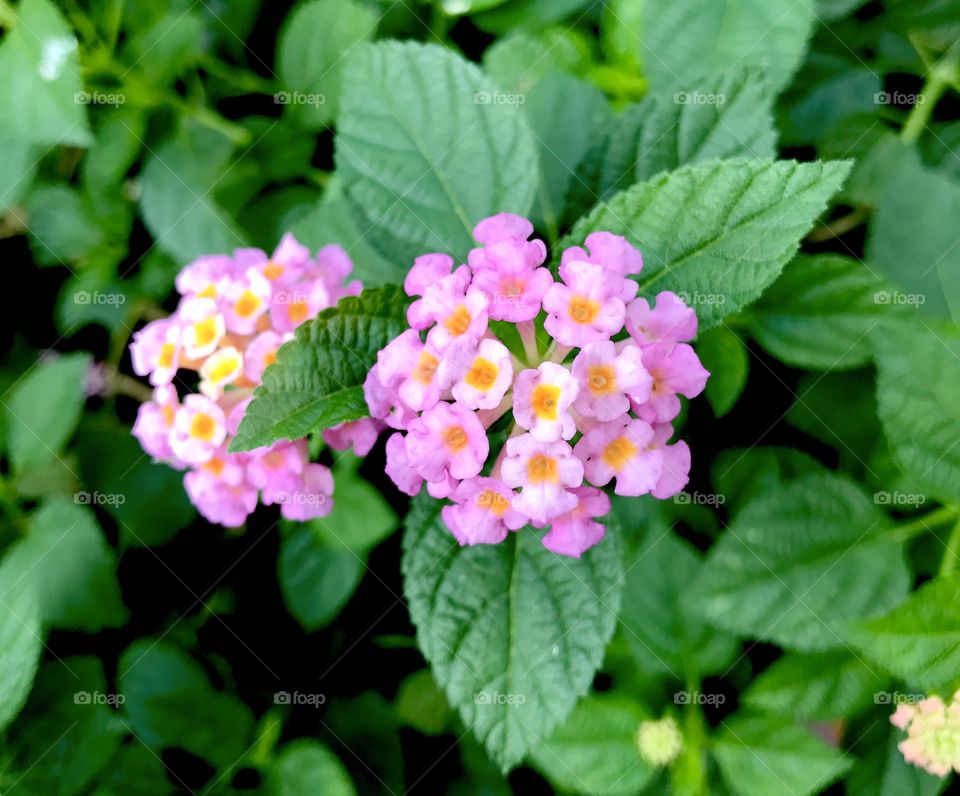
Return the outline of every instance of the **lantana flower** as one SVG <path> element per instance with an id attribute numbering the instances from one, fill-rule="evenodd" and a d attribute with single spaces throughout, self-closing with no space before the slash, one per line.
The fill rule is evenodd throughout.
<path id="1" fill-rule="evenodd" d="M 915 704 L 900 703 L 890 718 L 891 724 L 906 732 L 907 737 L 898 743 L 898 747 L 907 762 L 924 769 L 933 775 L 944 778 L 952 771 L 960 773 L 960 691 L 956 691 L 948 702 L 938 696 L 930 696 Z"/>
<path id="2" fill-rule="evenodd" d="M 203 256 L 184 268 L 175 281 L 182 298 L 173 316 L 152 322 L 134 334 L 130 353 L 134 371 L 155 385 L 153 399 L 140 406 L 133 432 L 152 459 L 184 471 L 185 492 L 207 520 L 232 528 L 242 525 L 260 502 L 277 505 L 286 519 L 306 520 L 328 514 L 332 510 L 333 478 L 327 466 L 310 462 L 306 441 L 280 442 L 244 453 L 227 452 L 254 390 L 282 344 L 292 338 L 295 328 L 344 296 L 360 293 L 360 282 L 345 283 L 352 267 L 346 253 L 337 246 L 326 246 L 314 256 L 291 235 L 286 235 L 271 256 L 257 249 L 239 249 L 232 255 Z M 369 451 L 384 424 L 368 418 L 327 430 L 323 437 L 330 446 L 342 450 L 352 447 L 361 456 Z M 178 395 L 178 385 L 191 390 L 190 371 L 198 375 L 197 391 Z"/>
<path id="3" fill-rule="evenodd" d="M 683 441 L 671 442 L 681 395 L 692 399 L 704 389 L 708 374 L 688 343 L 697 335 L 696 313 L 672 292 L 661 292 L 652 303 L 636 297 L 643 256 L 625 238 L 600 230 L 562 253 L 557 280 L 545 265 L 547 250 L 528 220 L 508 213 L 482 220 L 473 231 L 478 244 L 460 266 L 445 253 L 418 256 L 403 286 L 415 300 L 406 314 L 411 327 L 382 349 L 363 386 L 371 417 L 395 429 L 386 446 L 386 472 L 402 492 L 414 496 L 425 487 L 432 496 L 449 500 L 440 516 L 460 544 L 498 543 L 526 524 L 546 530 L 541 542 L 557 554 L 577 557 L 602 539 L 611 502 L 601 488 L 610 485 L 616 494 L 668 498 L 682 491 L 688 480 L 691 453 Z M 491 453 L 490 438 L 501 439 L 508 439 Z"/>

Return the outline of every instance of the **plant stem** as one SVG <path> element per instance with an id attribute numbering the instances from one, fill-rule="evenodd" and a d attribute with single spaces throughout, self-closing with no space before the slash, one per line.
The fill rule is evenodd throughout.
<path id="1" fill-rule="evenodd" d="M 954 526 L 948 539 L 943 558 L 939 569 L 938 576 L 942 577 L 950 575 L 955 572 L 960 561 L 960 520 Z"/>
<path id="2" fill-rule="evenodd" d="M 916 535 L 932 530 L 936 527 L 957 519 L 958 508 L 947 506 L 935 510 L 900 525 L 893 529 L 893 535 L 905 541 Z"/>
<path id="3" fill-rule="evenodd" d="M 539 362 L 539 355 L 536 337 L 536 331 L 532 320 L 517 323 L 517 328 L 521 338 L 528 364 L 532 367 L 536 367 Z"/>
<path id="4" fill-rule="evenodd" d="M 920 137 L 929 122 L 936 104 L 950 85 L 956 82 L 958 61 L 960 61 L 960 42 L 956 42 L 931 69 L 922 89 L 900 133 L 900 140 L 906 144 L 914 144 Z"/>

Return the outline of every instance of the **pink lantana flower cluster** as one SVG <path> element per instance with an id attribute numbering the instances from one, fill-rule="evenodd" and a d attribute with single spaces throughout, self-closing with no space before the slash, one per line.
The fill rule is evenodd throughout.
<path id="1" fill-rule="evenodd" d="M 605 527 L 595 520 L 609 512 L 610 500 L 601 489 L 612 482 L 617 495 L 667 498 L 679 492 L 687 482 L 691 455 L 685 442 L 670 442 L 682 395 L 691 398 L 703 391 L 708 375 L 688 342 L 697 335 L 696 313 L 672 292 L 660 292 L 653 304 L 636 296 L 643 257 L 625 238 L 606 232 L 591 233 L 583 246 L 564 250 L 557 281 L 544 265 L 548 251 L 527 219 L 502 213 L 478 223 L 473 233 L 480 246 L 469 253 L 468 263 L 457 267 L 447 254 L 428 254 L 417 258 L 403 286 L 414 300 L 407 313 L 410 328 L 381 350 L 364 386 L 371 416 L 397 430 L 387 441 L 387 472 L 402 491 L 415 496 L 425 483 L 430 495 L 452 501 L 442 512 L 443 520 L 460 544 L 497 543 L 524 525 L 550 529 L 541 540 L 553 552 L 576 557 L 602 539 Z M 509 438 L 492 461 L 487 430 L 509 413 Z"/>
<path id="2" fill-rule="evenodd" d="M 332 511 L 333 478 L 327 466 L 310 462 L 306 440 L 283 441 L 245 453 L 231 453 L 227 450 L 266 367 L 274 361 L 277 349 L 293 336 L 294 330 L 321 310 L 336 304 L 344 296 L 360 293 L 360 282 L 344 283 L 352 269 L 351 260 L 339 246 L 326 246 L 314 257 L 288 233 L 270 257 L 258 249 L 239 249 L 232 255 L 203 256 L 182 269 L 175 283 L 181 299 L 172 316 L 151 322 L 135 334 L 131 347 L 132 366 L 137 375 L 148 377 L 154 388 L 152 400 L 140 405 L 133 432 L 143 448 L 155 460 L 185 471 L 184 485 L 191 500 L 206 519 L 232 528 L 242 525 L 261 499 L 264 504 L 279 504 L 284 518 L 303 521 Z M 328 431 L 327 442 L 336 448 L 354 445 L 362 456 L 373 445 L 378 428 L 372 419 Z M 178 375 L 190 370 L 199 376 L 198 389 L 182 396 L 176 385 L 192 390 Z"/>
<path id="3" fill-rule="evenodd" d="M 892 724 L 907 733 L 907 737 L 898 743 L 898 747 L 907 762 L 919 767 L 938 777 L 946 777 L 952 770 L 960 774 L 960 691 L 956 691 L 948 703 L 938 696 L 927 697 L 915 705 L 900 703 L 890 719 Z"/>

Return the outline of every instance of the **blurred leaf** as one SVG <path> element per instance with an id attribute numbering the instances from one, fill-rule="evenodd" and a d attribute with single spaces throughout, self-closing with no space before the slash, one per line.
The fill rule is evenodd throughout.
<path id="1" fill-rule="evenodd" d="M 188 655 L 176 647 L 160 640 L 141 639 L 123 651 L 118 664 L 118 689 L 124 696 L 123 715 L 136 737 L 157 754 L 164 748 L 177 747 L 203 758 L 220 769 L 235 765 L 248 748 L 253 719 L 249 708 L 234 696 L 214 690 L 200 666 Z"/>
<path id="2" fill-rule="evenodd" d="M 245 238 L 234 222 L 217 203 L 213 191 L 230 169 L 225 166 L 233 147 L 230 141 L 217 132 L 188 123 L 180 131 L 146 158 L 141 175 L 142 192 L 140 202 L 144 222 L 154 238 L 155 244 L 184 264 L 204 254 L 227 253 L 246 244 Z"/>
<path id="3" fill-rule="evenodd" d="M 714 741 L 714 752 L 727 783 L 736 795 L 749 796 L 762 793 L 766 796 L 806 796 L 820 791 L 847 771 L 853 760 L 845 754 L 827 746 L 807 730 L 778 717 L 738 715 L 723 722 L 723 730 Z"/>
<path id="4" fill-rule="evenodd" d="M 406 525 L 403 562 L 404 590 L 420 647 L 451 704 L 504 771 L 515 766 L 533 746 L 563 720 L 590 685 L 615 626 L 623 570 L 618 532 L 612 528 L 602 542 L 578 560 L 555 555 L 542 546 L 536 533 L 528 528 L 511 535 L 504 543 L 461 548 L 439 518 L 440 502 L 423 495 L 415 500 Z"/>
<path id="5" fill-rule="evenodd" d="M 19 140 L 12 137 L 5 130 L 0 136 L 0 149 L 5 155 L 0 161 L 0 214 L 20 202 L 30 188 L 37 166 L 35 146 L 28 141 Z"/>
<path id="6" fill-rule="evenodd" d="M 632 796 L 644 791 L 654 772 L 641 758 L 634 738 L 641 722 L 649 717 L 645 711 L 629 700 L 612 696 L 587 696 L 578 703 L 565 722 L 531 751 L 532 763 L 562 792 Z"/>
<path id="7" fill-rule="evenodd" d="M 730 512 L 735 513 L 758 497 L 777 490 L 784 484 L 811 473 L 825 473 L 826 469 L 809 454 L 797 449 L 781 447 L 753 447 L 748 449 L 732 449 L 724 451 L 714 459 L 711 469 L 711 478 L 718 495 L 722 495 Z"/>
<path id="8" fill-rule="evenodd" d="M 499 212 L 527 213 L 534 197 L 537 163 L 534 141 L 516 105 L 501 104 L 495 85 L 475 66 L 440 46 L 393 42 L 357 47 L 346 60 L 342 108 L 338 123 L 336 154 L 338 173 L 355 208 L 365 219 L 363 229 L 376 227 L 373 243 L 393 258 L 406 263 L 425 251 L 444 251 L 462 260 L 473 246 L 472 229 L 481 219 Z"/>
<path id="9" fill-rule="evenodd" d="M 37 185 L 27 196 L 24 206 L 27 216 L 28 230 L 33 256 L 38 265 L 67 265 L 67 261 L 78 261 L 103 241 L 103 232 L 98 225 L 98 220 L 86 198 L 78 190 L 61 185 Z"/>
<path id="10" fill-rule="evenodd" d="M 513 0 L 507 4 L 499 6 L 476 16 L 474 20 L 479 27 L 495 33 L 504 33 L 518 28 L 537 29 L 559 22 L 569 16 L 574 23 L 579 22 L 589 11 L 586 6 L 599 8 L 602 4 L 599 0 Z"/>
<path id="11" fill-rule="evenodd" d="M 364 6 L 349 0 L 314 0 L 296 7 L 286 20 L 281 30 L 278 44 L 279 100 L 291 117 L 308 129 L 320 128 L 336 118 L 340 101 L 341 75 L 346 58 L 354 46 L 371 38 L 378 18 Z"/>
<path id="12" fill-rule="evenodd" d="M 139 156 L 144 145 L 147 119 L 143 109 L 120 107 L 103 116 L 102 121 L 96 131 L 96 139 L 80 166 L 85 182 L 93 192 L 103 193 L 120 184 L 125 176 Z"/>
<path id="13" fill-rule="evenodd" d="M 910 685 L 947 695 L 960 684 L 960 575 L 951 575 L 930 581 L 911 594 L 904 602 L 885 615 L 859 623 L 848 632 L 848 637 L 870 659 L 904 680 Z"/>
<path id="14" fill-rule="evenodd" d="M 745 314 L 751 333 L 764 348 L 783 361 L 796 367 L 828 371 L 861 367 L 873 358 L 869 334 L 880 322 L 888 318 L 903 318 L 910 312 L 905 306 L 894 303 L 897 295 L 884 280 L 867 266 L 851 258 L 833 254 L 799 256 L 786 266 L 781 276 Z"/>
<path id="15" fill-rule="evenodd" d="M 738 512 L 733 523 L 712 548 L 691 596 L 709 623 L 740 636 L 768 641 L 801 651 L 824 650 L 844 646 L 844 631 L 850 619 L 879 614 L 899 602 L 909 589 L 909 575 L 903 557 L 902 545 L 888 536 L 888 520 L 855 484 L 833 474 L 810 474 L 758 497 Z"/>
<path id="16" fill-rule="evenodd" d="M 290 611 L 304 629 L 310 632 L 320 629 L 333 620 L 355 591 L 366 569 L 364 555 L 342 547 L 332 547 L 325 543 L 318 533 L 309 526 L 299 526 L 283 538 L 278 561 L 278 576 L 285 603 Z"/>
<path id="17" fill-rule="evenodd" d="M 4 650 L 0 658 L 0 730 L 5 729 L 19 711 L 28 697 L 44 646 L 39 602 L 34 585 L 30 580 L 24 581 L 18 565 L 8 557 L 0 562 L 0 649 Z"/>
<path id="18" fill-rule="evenodd" d="M 753 680 L 742 696 L 742 702 L 748 706 L 774 714 L 808 720 L 825 721 L 852 716 L 876 701 L 882 689 L 887 686 L 889 679 L 883 672 L 870 665 L 855 653 L 847 650 L 835 650 L 823 653 L 803 654 L 789 653 L 776 661 Z"/>
<path id="19" fill-rule="evenodd" d="M 5 89 L 0 95 L 0 118 L 4 118 L 5 132 L 11 139 L 48 146 L 88 146 L 92 140 L 87 123 L 85 105 L 75 99 L 82 88 L 76 37 L 55 5 L 47 0 L 21 0 L 15 11 L 17 20 L 0 43 L 0 79 Z"/>
<path id="20" fill-rule="evenodd" d="M 398 287 L 387 287 L 364 291 L 359 297 L 348 297 L 298 328 L 295 340 L 283 345 L 278 352 L 277 362 L 268 367 L 231 445 L 231 451 L 248 450 L 282 439 L 299 439 L 311 432 L 368 416 L 362 385 L 378 351 L 407 327 L 405 312 L 408 299 Z"/>
<path id="21" fill-rule="evenodd" d="M 697 90 L 706 76 L 723 73 L 734 67 L 761 67 L 768 74 L 772 90 L 775 94 L 785 87 L 803 59 L 815 19 L 813 4 L 795 3 L 790 0 L 648 0 L 639 32 L 644 68 L 652 83 L 660 88 L 677 87 L 689 91 Z"/>
<path id="22" fill-rule="evenodd" d="M 494 41 L 483 54 L 483 68 L 503 90 L 525 96 L 536 84 L 549 75 L 556 73 L 577 73 L 581 71 L 587 56 L 588 43 L 580 39 L 575 32 L 564 28 L 549 28 L 537 33 L 513 32 Z"/>
<path id="23" fill-rule="evenodd" d="M 128 615 L 122 601 L 115 573 L 118 558 L 107 543 L 92 511 L 84 505 L 76 505 L 61 498 L 45 503 L 32 517 L 28 532 L 9 554 L 9 558 L 20 569 L 21 577 L 28 578 L 36 584 L 42 620 L 47 625 L 89 632 L 124 625 Z M 76 498 L 83 503 L 94 501 L 89 492 L 79 492 Z"/>
<path id="24" fill-rule="evenodd" d="M 700 579 L 704 566 L 700 556 L 668 528 L 665 533 L 650 528 L 645 536 L 644 541 L 627 561 L 620 622 L 626 631 L 625 635 L 636 660 L 645 672 L 669 675 L 672 680 L 683 681 L 692 672 L 706 675 L 721 671 L 732 661 L 738 646 L 736 639 L 713 629 L 705 623 L 698 606 L 685 599 L 691 585 Z"/>
<path id="25" fill-rule="evenodd" d="M 758 297 L 761 291 L 778 276 L 783 266 L 793 257 L 800 240 L 841 185 L 849 169 L 848 161 L 804 163 L 759 161 L 736 159 L 695 164 L 634 186 L 599 205 L 578 222 L 560 247 L 581 241 L 589 232 L 600 229 L 627 236 L 644 254 L 644 270 L 639 279 L 643 296 L 670 289 L 681 294 L 696 308 L 704 331 Z"/>
<path id="26" fill-rule="evenodd" d="M 93 796 L 165 796 L 173 793 L 173 788 L 165 777 L 166 772 L 163 762 L 148 748 L 137 741 L 121 747 L 107 765 L 97 787 L 93 792 Z"/>
<path id="27" fill-rule="evenodd" d="M 938 778 L 915 766 L 906 762 L 897 745 L 904 735 L 889 725 L 888 721 L 875 721 L 876 730 L 872 727 L 863 738 L 863 753 L 850 771 L 845 783 L 847 796 L 937 796 L 949 782 L 949 778 Z"/>
<path id="28" fill-rule="evenodd" d="M 362 794 L 386 792 L 398 794 L 404 792 L 404 754 L 392 706 L 378 693 L 369 691 L 351 699 L 334 701 L 329 707 L 324 718 L 330 738 L 328 743 L 350 772 L 358 793 Z M 363 750 L 363 759 L 359 759 L 354 750 Z"/>
<path id="29" fill-rule="evenodd" d="M 348 773 L 336 756 L 323 744 L 306 738 L 285 745 L 266 772 L 264 792 L 266 796 L 316 796 L 321 793 L 325 796 L 355 796 L 356 791 Z"/>
<path id="30" fill-rule="evenodd" d="M 741 68 L 705 81 L 688 91 L 662 90 L 652 96 L 652 104 L 645 118 L 635 155 L 634 176 L 639 181 L 649 179 L 660 172 L 672 170 L 682 165 L 718 158 L 746 157 L 760 159 L 775 158 L 777 137 L 771 108 L 773 97 L 761 70 Z"/>
<path id="31" fill-rule="evenodd" d="M 874 334 L 878 371 L 877 391 L 879 414 L 895 457 L 906 473 L 926 492 L 947 501 L 956 501 L 960 496 L 960 449 L 951 443 L 960 438 L 960 403 L 956 400 L 960 387 L 960 330 L 945 326 L 935 327 L 924 324 L 924 328 L 904 327 L 878 329 Z"/>
<path id="32" fill-rule="evenodd" d="M 359 474 L 358 470 L 363 460 L 351 454 L 338 452 L 336 461 L 332 469 L 335 482 L 334 504 L 332 512 L 328 516 L 315 519 L 311 523 L 318 536 L 331 548 L 346 548 L 362 554 L 370 550 L 391 534 L 399 526 L 396 513 L 381 492 Z"/>
<path id="33" fill-rule="evenodd" d="M 723 417 L 731 410 L 746 386 L 749 370 L 749 355 L 743 340 L 726 326 L 721 326 L 708 331 L 699 336 L 696 347 L 697 352 L 702 364 L 711 374 L 705 393 L 716 417 Z"/>
<path id="34" fill-rule="evenodd" d="M 65 355 L 39 363 L 24 374 L 7 395 L 3 402 L 8 420 L 8 449 L 14 471 L 21 475 L 32 469 L 37 469 L 59 455 L 72 435 L 79 419 L 85 402 L 84 384 L 91 360 L 90 355 L 77 353 Z"/>
<path id="35" fill-rule="evenodd" d="M 103 770 L 119 747 L 124 729 L 115 712 L 105 701 L 116 696 L 108 693 L 101 662 L 95 657 L 71 657 L 45 664 L 39 671 L 34 689 L 22 715 L 11 729 L 10 736 L 17 766 L 23 773 L 13 790 L 25 796 L 73 796 L 87 792 L 87 785 Z"/>
<path id="36" fill-rule="evenodd" d="M 155 85 L 165 85 L 197 64 L 203 55 L 208 37 L 208 33 L 201 15 L 190 10 L 173 9 L 151 26 L 138 25 L 133 36 L 126 42 L 125 51 L 131 70 L 135 70 Z"/>
<path id="37" fill-rule="evenodd" d="M 441 735 L 448 729 L 453 714 L 444 695 L 428 669 L 421 669 L 406 677 L 399 686 L 395 702 L 396 713 L 400 721 L 426 735 Z"/>

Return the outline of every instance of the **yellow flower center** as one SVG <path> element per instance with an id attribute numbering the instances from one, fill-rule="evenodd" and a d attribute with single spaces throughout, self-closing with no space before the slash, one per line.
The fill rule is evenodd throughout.
<path id="1" fill-rule="evenodd" d="M 193 325 L 193 336 L 197 347 L 205 347 L 215 342 L 218 336 L 218 328 L 216 316 L 198 322 Z"/>
<path id="2" fill-rule="evenodd" d="M 453 336 L 460 336 L 468 330 L 472 320 L 471 315 L 464 305 L 461 304 L 444 320 L 443 325 Z"/>
<path id="3" fill-rule="evenodd" d="M 510 505 L 510 501 L 503 495 L 495 491 L 488 489 L 479 494 L 475 500 L 476 504 L 490 512 L 497 517 L 502 517 Z"/>
<path id="4" fill-rule="evenodd" d="M 553 385 L 539 385 L 534 388 L 532 396 L 532 407 L 536 416 L 540 419 L 552 421 L 558 419 L 559 409 L 558 403 L 560 394 L 560 388 Z"/>
<path id="5" fill-rule="evenodd" d="M 172 367 L 174 359 L 175 347 L 174 343 L 164 343 L 161 347 L 157 361 L 158 366 L 164 368 L 168 368 Z"/>
<path id="6" fill-rule="evenodd" d="M 558 483 L 557 461 L 553 458 L 539 453 L 533 456 L 529 461 L 527 467 L 528 482 L 531 484 L 552 483 Z"/>
<path id="7" fill-rule="evenodd" d="M 234 306 L 235 313 L 240 317 L 244 318 L 248 318 L 258 311 L 262 304 L 261 299 L 255 294 L 251 290 L 247 289 L 240 296 Z"/>
<path id="8" fill-rule="evenodd" d="M 411 376 L 413 380 L 425 386 L 431 383 L 438 366 L 438 358 L 424 350 L 420 354 L 418 361 L 413 370 Z"/>
<path id="9" fill-rule="evenodd" d="M 588 370 L 587 382 L 591 393 L 595 396 L 601 396 L 615 392 L 617 388 L 614 368 L 609 365 L 591 366 Z"/>
<path id="10" fill-rule="evenodd" d="M 216 430 L 216 422 L 212 417 L 201 412 L 194 415 L 190 422 L 189 435 L 194 438 L 207 442 L 211 440 Z"/>
<path id="11" fill-rule="evenodd" d="M 203 290 L 197 293 L 197 297 L 202 298 L 208 298 L 215 299 L 217 296 L 217 292 L 216 287 L 213 283 L 209 283 Z"/>
<path id="12" fill-rule="evenodd" d="M 568 311 L 571 319 L 580 324 L 589 324 L 595 319 L 599 312 L 600 308 L 599 303 L 583 296 L 575 296 L 570 302 Z"/>
<path id="13" fill-rule="evenodd" d="M 603 461 L 617 473 L 625 466 L 625 464 L 637 454 L 637 448 L 630 440 L 625 437 L 619 437 L 607 445 L 602 456 Z"/>
<path id="14" fill-rule="evenodd" d="M 458 453 L 466 447 L 468 443 L 468 436 L 461 426 L 450 426 L 442 433 L 443 441 L 448 450 L 454 454 Z"/>
<path id="15" fill-rule="evenodd" d="M 283 265 L 270 261 L 263 269 L 262 274 L 263 272 L 264 277 L 271 281 L 278 279 L 284 273 L 285 269 Z"/>
<path id="16" fill-rule="evenodd" d="M 220 458 L 215 457 L 202 465 L 201 465 L 204 469 L 212 473 L 216 476 L 220 476 L 222 473 L 225 466 L 224 460 Z"/>
<path id="17" fill-rule="evenodd" d="M 468 385 L 479 391 L 487 391 L 493 387 L 497 379 L 499 373 L 499 369 L 496 364 L 482 357 L 477 357 L 474 361 L 470 370 L 466 375 L 465 380 Z"/>
<path id="18" fill-rule="evenodd" d="M 304 299 L 299 299 L 291 302 L 289 305 L 288 315 L 292 323 L 298 324 L 304 321 L 309 316 L 309 303 Z"/>

